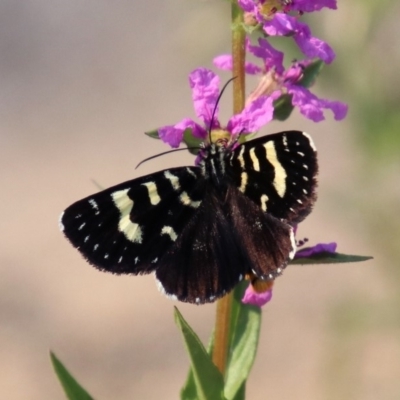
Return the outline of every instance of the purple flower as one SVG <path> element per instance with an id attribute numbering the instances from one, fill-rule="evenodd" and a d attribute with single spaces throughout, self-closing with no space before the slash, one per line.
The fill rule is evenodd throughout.
<path id="1" fill-rule="evenodd" d="M 189 76 L 189 81 L 192 91 L 193 102 L 196 114 L 203 124 L 201 125 L 189 118 L 185 118 L 176 124 L 162 127 L 157 130 L 161 139 L 172 147 L 178 147 L 182 141 L 185 130 L 190 129 L 193 136 L 205 140 L 208 136 L 209 130 L 220 129 L 220 124 L 218 118 L 218 108 L 216 104 L 219 94 L 219 87 L 220 81 L 219 77 L 210 70 L 203 68 L 197 68 Z M 259 97 L 255 101 L 250 103 L 243 109 L 241 113 L 234 115 L 228 122 L 226 128 L 226 133 L 233 135 L 252 133 L 256 132 L 264 125 L 273 119 L 273 102 L 277 96 L 264 96 Z M 212 120 L 212 115 L 215 108 L 215 114 Z"/>
<path id="2" fill-rule="evenodd" d="M 318 11 L 325 7 L 328 8 L 333 9 L 337 9 L 336 0 L 292 0 L 290 5 L 288 6 L 292 10 L 296 10 L 300 12 L 309 12 Z"/>
<path id="3" fill-rule="evenodd" d="M 249 284 L 242 299 L 242 303 L 256 306 L 261 307 L 267 303 L 272 299 L 272 288 L 267 290 L 267 291 L 259 293 L 255 291 L 252 285 L 253 284 Z"/>
<path id="4" fill-rule="evenodd" d="M 251 283 L 248 286 L 242 299 L 242 303 L 254 305 L 260 307 L 264 305 L 270 301 L 272 297 L 272 291 L 273 281 L 267 282 L 258 280 L 253 277 L 253 281 L 255 281 L 255 284 Z M 332 242 L 330 243 L 320 243 L 314 246 L 298 250 L 295 255 L 294 259 L 303 258 L 307 258 L 316 255 L 324 253 L 336 253 L 337 243 Z"/>
<path id="5" fill-rule="evenodd" d="M 266 39 L 260 38 L 258 41 L 259 45 L 252 45 L 248 42 L 245 44 L 248 51 L 263 62 L 262 68 L 250 62 L 245 65 L 246 73 L 251 74 L 261 74 L 262 78 L 258 86 L 247 100 L 251 102 L 260 96 L 275 93 L 273 96 L 276 97 L 276 93 L 285 94 L 286 93 L 291 95 L 292 102 L 306 118 L 318 122 L 324 119 L 324 110 L 329 109 L 332 111 L 336 120 L 340 120 L 346 117 L 348 108 L 346 104 L 336 101 L 321 99 L 316 96 L 307 88 L 300 85 L 304 70 L 308 66 L 311 61 L 307 60 L 294 62 L 286 71 L 283 64 L 283 53 L 273 48 Z M 224 69 L 231 69 L 232 63 L 232 55 L 224 55 L 214 58 L 214 64 L 218 67 Z"/>
<path id="6" fill-rule="evenodd" d="M 330 243 L 320 243 L 314 246 L 306 248 L 301 249 L 297 251 L 294 258 L 296 259 L 301 258 L 306 258 L 323 253 L 336 253 L 337 243 L 333 242 Z"/>
<path id="7" fill-rule="evenodd" d="M 273 2 L 273 6 L 269 1 L 255 0 L 238 0 L 239 4 L 244 11 L 253 15 L 258 23 L 262 25 L 264 31 L 270 36 L 292 36 L 299 48 L 307 57 L 311 58 L 318 57 L 326 63 L 331 63 L 335 57 L 333 49 L 325 42 L 311 35 L 311 31 L 307 24 L 297 21 L 299 19 L 286 13 L 292 10 L 306 12 L 317 11 L 324 7 L 336 8 L 336 2 L 332 0 L 307 0 L 287 2 L 282 2 L 279 8 L 279 2 Z"/>

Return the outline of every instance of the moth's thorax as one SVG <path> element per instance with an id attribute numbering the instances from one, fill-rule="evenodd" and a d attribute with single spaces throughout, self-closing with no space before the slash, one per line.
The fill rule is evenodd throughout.
<path id="1" fill-rule="evenodd" d="M 202 159 L 199 165 L 201 169 L 203 176 L 208 179 L 217 186 L 221 186 L 225 176 L 226 170 L 227 157 L 230 152 L 228 148 L 226 148 L 224 144 L 218 143 L 213 143 L 205 147 L 202 151 Z"/>

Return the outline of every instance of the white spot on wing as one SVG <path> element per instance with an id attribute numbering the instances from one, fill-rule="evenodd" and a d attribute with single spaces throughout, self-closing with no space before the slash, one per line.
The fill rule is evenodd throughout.
<path id="1" fill-rule="evenodd" d="M 91 235 L 89 235 L 85 237 L 84 242 L 85 243 L 89 240 L 90 236 Z"/>
<path id="2" fill-rule="evenodd" d="M 180 188 L 179 178 L 171 173 L 171 172 L 167 170 L 167 171 L 164 172 L 164 176 L 169 180 L 174 190 L 178 191 Z"/>
<path id="3" fill-rule="evenodd" d="M 156 186 L 155 182 L 151 181 L 152 182 L 146 182 L 141 185 L 145 186 L 147 188 L 150 201 L 152 205 L 157 205 L 161 200 L 157 190 L 157 186 Z"/>
<path id="4" fill-rule="evenodd" d="M 78 230 L 82 230 L 86 224 L 87 223 L 83 223 L 79 226 Z"/>
<path id="5" fill-rule="evenodd" d="M 289 254 L 289 258 L 290 260 L 294 258 L 296 251 L 296 242 L 293 228 L 291 228 L 290 235 L 290 242 L 291 240 L 292 249 L 290 253 Z"/>
<path id="6" fill-rule="evenodd" d="M 172 241 L 176 241 L 177 237 L 177 235 L 173 228 L 170 226 L 164 226 L 161 231 L 161 234 L 165 234 L 169 236 L 170 237 Z"/>
<path id="7" fill-rule="evenodd" d="M 159 291 L 166 296 L 172 300 L 178 300 L 177 296 L 176 295 L 168 294 L 164 288 L 161 282 L 156 278 L 156 284 Z"/>
<path id="8" fill-rule="evenodd" d="M 99 208 L 97 202 L 93 199 L 89 199 L 88 201 L 89 203 L 96 212 L 95 213 L 97 216 L 100 213 Z"/>
<path id="9" fill-rule="evenodd" d="M 248 174 L 246 172 L 242 172 L 241 175 L 241 184 L 239 188 L 239 189 L 243 194 L 245 190 L 247 185 L 248 179 Z"/>
<path id="10" fill-rule="evenodd" d="M 253 164 L 253 169 L 256 171 L 260 171 L 260 168 L 259 161 L 255 153 L 255 147 L 251 148 L 249 153 Z"/>
<path id="11" fill-rule="evenodd" d="M 118 261 L 118 263 L 121 263 L 123 259 L 123 257 L 121 256 Z"/>
<path id="12" fill-rule="evenodd" d="M 267 195 L 263 194 L 260 199 L 261 201 L 261 207 L 264 212 L 268 211 L 267 210 L 267 203 L 269 199 Z"/>
<path id="13" fill-rule="evenodd" d="M 237 158 L 239 162 L 242 169 L 244 169 L 245 164 L 243 156 L 244 150 L 244 146 L 242 146 Z"/>
<path id="14" fill-rule="evenodd" d="M 63 232 L 65 228 L 62 222 L 63 216 L 64 216 L 64 212 L 62 212 L 59 218 L 58 224 L 60 231 L 62 231 Z"/>
<path id="15" fill-rule="evenodd" d="M 182 192 L 179 198 L 182 204 L 195 208 L 197 208 L 200 206 L 201 202 L 202 201 L 196 201 L 192 200 L 186 192 Z"/>
<path id="16" fill-rule="evenodd" d="M 197 178 L 197 176 L 194 171 L 190 168 L 188 167 L 187 166 L 186 171 L 195 178 Z"/>
<path id="17" fill-rule="evenodd" d="M 309 134 L 305 132 L 302 132 L 302 133 L 308 140 L 311 147 L 314 151 L 317 151 L 316 147 L 313 140 Z"/>
<path id="18" fill-rule="evenodd" d="M 279 196 L 282 197 L 285 195 L 286 189 L 286 179 L 287 175 L 285 170 L 282 165 L 278 159 L 274 143 L 270 141 L 264 144 L 266 151 L 266 155 L 268 160 L 272 165 L 274 167 L 275 175 L 274 179 L 273 184 Z"/>
<path id="19" fill-rule="evenodd" d="M 129 189 L 117 191 L 111 194 L 114 203 L 119 210 L 121 215 L 118 226 L 119 231 L 123 233 L 128 240 L 132 242 L 141 243 L 142 241 L 142 231 L 139 225 L 135 223 L 130 220 L 130 214 L 132 210 L 134 204 L 127 194 Z"/>

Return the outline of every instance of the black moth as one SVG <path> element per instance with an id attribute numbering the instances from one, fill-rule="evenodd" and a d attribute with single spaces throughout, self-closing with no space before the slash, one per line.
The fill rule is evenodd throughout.
<path id="1" fill-rule="evenodd" d="M 308 215 L 316 198 L 317 159 L 314 144 L 308 134 L 297 131 L 288 131 L 257 138 L 236 147 L 219 142 L 207 145 L 202 151 L 203 159 L 199 165 L 167 169 L 117 185 L 72 204 L 61 216 L 60 225 L 65 235 L 90 263 L 99 269 L 118 274 L 146 274 L 154 272 L 161 291 L 175 299 L 192 303 L 211 302 L 227 293 L 247 275 L 264 280 L 272 280 L 280 274 L 294 254 L 296 246 L 292 227 Z"/>

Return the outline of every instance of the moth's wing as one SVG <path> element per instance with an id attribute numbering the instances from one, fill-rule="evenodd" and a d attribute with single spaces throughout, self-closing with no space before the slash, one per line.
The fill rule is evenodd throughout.
<path id="1" fill-rule="evenodd" d="M 206 302 L 211 302 L 227 293 L 243 278 L 250 264 L 244 245 L 241 241 L 241 236 L 246 232 L 240 232 L 233 229 L 228 207 L 221 195 L 210 183 L 206 188 L 204 199 L 199 209 L 185 227 L 182 233 L 162 258 L 156 271 L 156 276 L 160 290 L 171 297 L 187 302 L 200 304 Z"/>
<path id="2" fill-rule="evenodd" d="M 249 263 L 247 273 L 252 273 L 259 278 L 270 280 L 280 275 L 287 264 L 289 260 L 293 258 L 296 250 L 296 245 L 293 228 L 286 223 L 265 212 L 257 205 L 235 187 L 231 186 L 228 191 L 228 199 L 229 213 L 232 220 L 232 231 L 240 233 L 241 246 L 246 250 Z"/>
<path id="3" fill-rule="evenodd" d="M 316 150 L 312 140 L 308 134 L 297 131 L 287 131 L 258 138 L 245 143 L 234 150 L 228 158 L 227 172 L 230 178 L 239 189 L 266 212 L 278 218 L 283 219 L 291 223 L 298 223 L 309 214 L 316 199 L 316 192 L 318 167 Z"/>
<path id="4" fill-rule="evenodd" d="M 73 204 L 65 210 L 60 219 L 60 227 L 65 235 L 90 263 L 100 269 L 117 273 L 130 273 L 135 274 L 148 273 L 157 268 L 157 262 L 162 256 L 175 242 L 202 203 L 204 181 L 198 167 L 182 167 L 162 171 L 120 184 L 90 196 Z"/>

